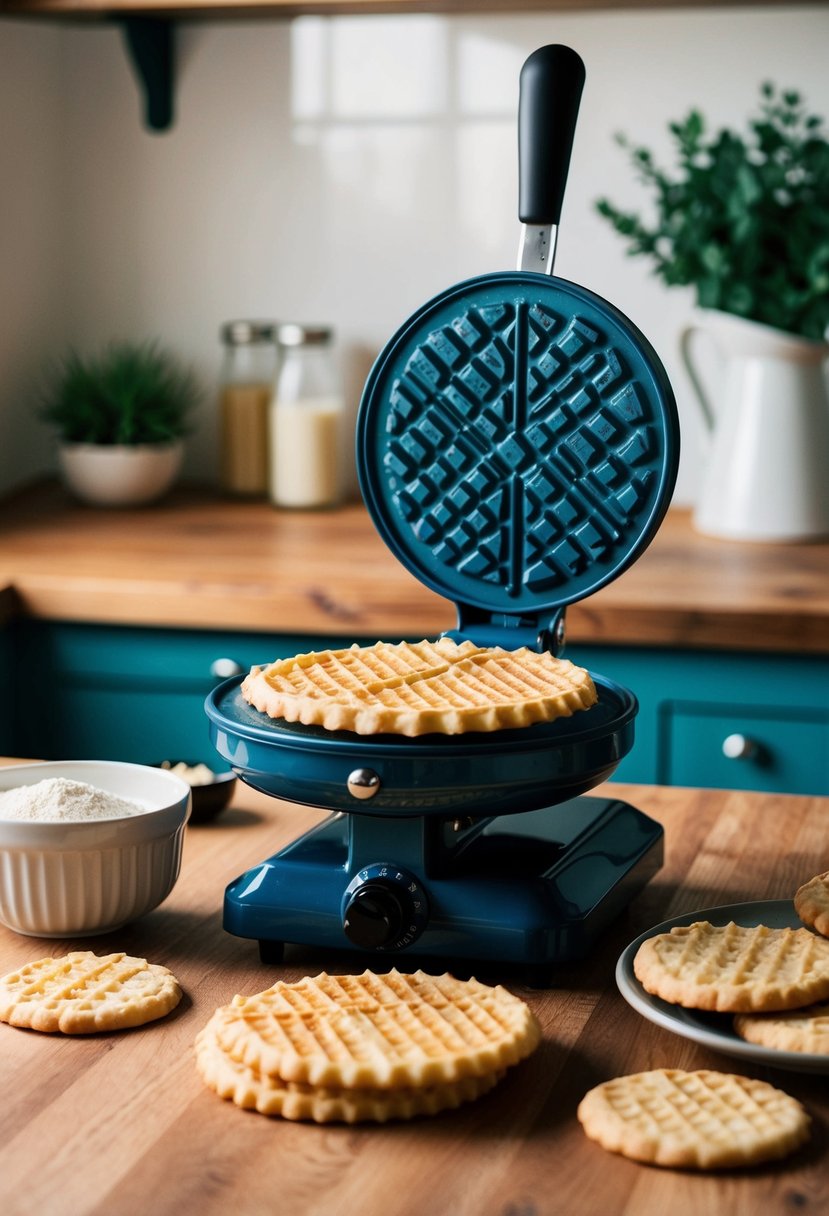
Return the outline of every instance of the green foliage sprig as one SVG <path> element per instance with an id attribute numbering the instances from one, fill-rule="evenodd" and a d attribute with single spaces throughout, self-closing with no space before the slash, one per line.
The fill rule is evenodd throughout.
<path id="1" fill-rule="evenodd" d="M 192 373 L 181 368 L 173 356 L 162 350 L 156 342 L 137 344 L 124 342 L 111 345 L 99 355 L 83 357 L 73 351 L 57 366 L 45 396 L 41 417 L 57 427 L 63 442 L 103 445 L 163 444 L 176 440 L 188 432 L 188 416 L 199 395 Z"/>
<path id="2" fill-rule="evenodd" d="M 636 213 L 620 210 L 604 197 L 597 202 L 597 209 L 628 242 L 628 254 L 650 258 L 656 275 L 668 285 L 693 285 L 699 306 L 725 311 L 812 339 L 824 340 L 829 324 L 829 144 L 823 118 L 808 113 L 798 91 L 778 92 L 771 83 L 761 85 L 760 115 L 750 120 L 745 136 L 725 129 L 709 136 L 703 116 L 693 109 L 683 121 L 669 123 L 679 169 L 672 174 L 659 167 L 648 149 L 632 145 L 623 134 L 616 139 L 627 150 L 638 177 L 653 194 L 656 222 L 647 224 Z"/>

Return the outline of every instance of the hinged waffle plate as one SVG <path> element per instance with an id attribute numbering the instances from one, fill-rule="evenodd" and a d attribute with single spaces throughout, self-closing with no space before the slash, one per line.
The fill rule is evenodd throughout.
<path id="1" fill-rule="evenodd" d="M 562 606 L 586 597 L 619 575 L 648 546 L 669 504 L 678 466 L 679 434 L 674 396 L 659 360 L 641 332 L 610 304 L 583 288 L 562 279 L 519 272 L 494 274 L 459 284 L 423 306 L 386 345 L 367 382 L 358 419 L 357 459 L 363 496 L 377 528 L 398 559 L 426 585 L 457 603 L 491 615 L 548 624 Z"/>

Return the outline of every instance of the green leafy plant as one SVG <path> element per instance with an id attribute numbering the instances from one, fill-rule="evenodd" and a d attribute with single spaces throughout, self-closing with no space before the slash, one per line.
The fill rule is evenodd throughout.
<path id="1" fill-rule="evenodd" d="M 165 444 L 180 438 L 188 429 L 188 416 L 199 395 L 192 373 L 181 368 L 173 356 L 153 342 L 138 344 L 124 342 L 112 345 L 96 356 L 83 357 L 73 351 L 57 366 L 45 395 L 41 417 L 56 426 L 63 442 L 108 445 Z"/>
<path id="2" fill-rule="evenodd" d="M 620 210 L 605 197 L 596 202 L 597 209 L 628 242 L 628 254 L 650 258 L 656 275 L 668 285 L 692 285 L 699 306 L 732 313 L 811 339 L 824 340 L 829 322 L 829 144 L 823 118 L 808 113 L 800 94 L 765 83 L 760 88 L 760 111 L 742 135 L 726 129 L 709 135 L 703 115 L 693 109 L 683 121 L 668 124 L 678 162 L 672 173 L 658 166 L 650 150 L 632 145 L 623 134 L 616 139 L 627 150 L 637 175 L 654 197 L 655 221 L 647 224 L 637 213 Z"/>

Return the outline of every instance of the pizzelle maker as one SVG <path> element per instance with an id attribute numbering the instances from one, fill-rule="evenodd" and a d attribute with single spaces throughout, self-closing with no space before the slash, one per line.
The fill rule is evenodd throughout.
<path id="1" fill-rule="evenodd" d="M 376 528 L 398 559 L 424 583 L 457 604 L 456 641 L 561 652 L 566 605 L 584 599 L 622 573 L 648 546 L 668 506 L 676 478 L 679 438 L 675 401 L 662 365 L 640 330 L 601 297 L 551 273 L 552 251 L 584 74 L 580 59 L 566 47 L 544 47 L 522 68 L 519 113 L 521 248 L 519 270 L 469 279 L 429 301 L 397 331 L 376 360 L 362 396 L 357 423 L 357 463 L 363 497 Z M 234 880 L 224 894 L 224 928 L 259 942 L 262 961 L 277 961 L 286 943 L 353 951 L 366 966 L 410 964 L 417 959 L 513 963 L 540 969 L 581 956 L 662 864 L 663 829 L 640 810 L 612 797 L 584 796 L 612 774 L 632 746 L 637 703 L 633 692 L 593 672 L 599 700 L 589 710 L 528 728 L 447 736 L 362 736 L 268 718 L 244 701 L 237 676 L 217 687 L 206 701 L 212 743 L 243 781 L 269 795 L 333 812 L 317 826 Z"/>

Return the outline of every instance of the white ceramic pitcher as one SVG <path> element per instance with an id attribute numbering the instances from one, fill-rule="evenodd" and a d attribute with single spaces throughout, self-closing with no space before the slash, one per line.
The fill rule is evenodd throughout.
<path id="1" fill-rule="evenodd" d="M 708 310 L 700 312 L 700 322 L 687 326 L 680 335 L 680 349 L 700 405 L 709 441 L 707 466 L 693 519 L 700 533 L 739 540 L 776 542 L 812 539 L 829 535 L 829 399 L 824 365 L 829 353 L 829 344 L 801 338 L 729 314 Z M 714 342 L 725 362 L 725 379 L 721 399 L 714 405 L 702 381 L 692 348 L 703 333 Z"/>

